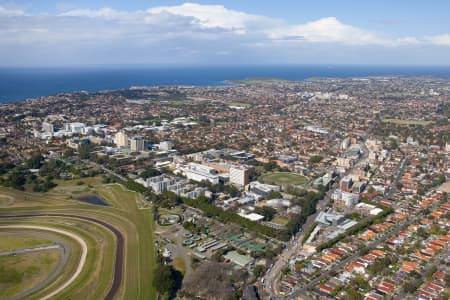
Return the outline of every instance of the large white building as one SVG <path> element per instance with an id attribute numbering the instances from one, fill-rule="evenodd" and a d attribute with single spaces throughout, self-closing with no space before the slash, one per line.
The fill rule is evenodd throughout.
<path id="1" fill-rule="evenodd" d="M 255 182 L 251 182 L 249 186 L 249 191 L 251 191 L 251 192 L 264 197 L 265 196 L 274 191 L 279 192 L 281 191 L 281 188 L 279 186 L 273 185 L 263 184 L 257 181 L 253 181 Z"/>
<path id="2" fill-rule="evenodd" d="M 236 184 L 244 186 L 248 184 L 251 170 L 249 168 L 241 166 L 234 166 L 230 168 L 230 182 Z"/>
<path id="3" fill-rule="evenodd" d="M 122 131 L 115 133 L 115 138 L 114 140 L 115 144 L 119 147 L 124 147 L 128 146 L 128 137 L 126 133 Z"/>
<path id="4" fill-rule="evenodd" d="M 341 198 L 343 202 L 344 205 L 348 207 L 352 207 L 356 204 L 357 204 L 359 200 L 359 196 L 356 194 L 351 193 L 347 192 L 342 192 L 342 194 Z"/>
<path id="5" fill-rule="evenodd" d="M 144 151 L 145 147 L 145 143 L 143 138 L 140 136 L 135 136 L 130 139 L 130 143 L 131 151 L 137 152 L 140 151 Z"/>
<path id="6" fill-rule="evenodd" d="M 218 184 L 219 182 L 219 176 L 217 175 L 217 171 L 213 168 L 195 163 L 190 163 L 186 166 L 181 168 L 183 169 L 182 170 L 185 174 L 188 179 L 199 182 L 204 181 L 208 181 L 214 184 Z"/>
<path id="7" fill-rule="evenodd" d="M 68 123 L 64 124 L 64 130 L 68 132 L 77 133 L 82 133 L 83 128 L 87 126 L 83 123 L 73 122 L 75 123 Z"/>
<path id="8" fill-rule="evenodd" d="M 159 150 L 163 151 L 167 151 L 172 150 L 173 144 L 172 142 L 168 141 L 164 141 L 159 143 Z"/>

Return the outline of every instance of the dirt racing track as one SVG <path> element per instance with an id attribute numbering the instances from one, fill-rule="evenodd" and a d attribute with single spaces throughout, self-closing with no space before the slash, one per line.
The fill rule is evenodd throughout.
<path id="1" fill-rule="evenodd" d="M 114 235 L 116 243 L 114 259 L 113 276 L 111 285 L 104 299 L 111 300 L 116 298 L 123 279 L 124 259 L 124 238 L 121 232 L 113 226 L 103 221 L 89 217 L 70 214 L 55 213 L 53 214 L 28 214 L 6 215 L 0 215 L 0 221 L 14 221 L 15 224 L 0 225 L 0 230 L 6 230 L 19 229 L 39 231 L 46 231 L 56 233 L 64 236 L 77 242 L 81 250 L 75 269 L 70 277 L 47 293 L 38 297 L 45 300 L 53 298 L 56 299 L 63 292 L 71 286 L 79 277 L 86 265 L 86 260 L 88 253 L 88 246 L 84 239 L 77 234 L 70 231 L 51 227 L 47 225 L 30 225 L 23 223 L 16 224 L 20 220 L 31 220 L 36 221 L 36 218 L 49 218 L 76 219 L 85 221 L 99 225 L 106 229 Z M 28 296 L 26 292 L 21 295 Z"/>

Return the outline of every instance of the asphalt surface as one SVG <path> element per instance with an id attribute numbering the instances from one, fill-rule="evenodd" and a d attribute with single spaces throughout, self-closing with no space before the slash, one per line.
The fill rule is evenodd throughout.
<path id="1" fill-rule="evenodd" d="M 0 252 L 0 256 L 4 256 L 11 255 L 28 253 L 33 252 L 37 252 L 49 250 L 57 250 L 62 248 L 62 246 L 58 245 L 50 245 L 46 246 L 43 246 L 30 248 L 26 248 L 8 251 L 2 252 Z"/>
<path id="2" fill-rule="evenodd" d="M 287 247 L 279 257 L 272 267 L 268 271 L 263 278 L 264 278 L 264 282 L 262 285 L 265 291 L 270 295 L 272 299 L 283 298 L 286 297 L 278 297 L 277 284 L 281 270 L 286 266 L 290 258 L 301 249 L 303 243 L 302 242 L 304 235 L 308 230 L 310 226 L 314 223 L 317 216 L 328 204 L 334 191 L 339 186 L 336 181 L 325 195 L 324 199 L 319 201 L 316 207 L 316 213 L 308 217 L 306 222 L 302 227 L 302 231 L 295 236 L 294 240 L 288 243 Z M 363 141 L 360 144 L 362 148 L 362 154 L 353 167 L 349 168 L 341 177 L 342 178 L 348 175 L 358 164 L 367 159 L 369 152 Z M 364 142 L 367 138 L 366 134 L 363 138 Z M 306 298 L 306 295 L 302 294 L 302 296 Z"/>
<path id="3" fill-rule="evenodd" d="M 104 171 L 109 174 L 117 177 L 123 181 L 127 181 L 128 179 L 125 177 L 101 165 L 89 160 L 85 160 L 84 162 L 88 163 L 95 167 L 102 169 Z"/>
<path id="4" fill-rule="evenodd" d="M 0 216 L 0 218 L 16 218 L 39 217 L 66 217 L 84 220 L 98 224 L 106 228 L 114 234 L 117 240 L 116 247 L 116 254 L 114 266 L 114 275 L 112 284 L 110 289 L 104 299 L 106 300 L 110 300 L 114 299 L 119 289 L 123 279 L 124 257 L 124 238 L 121 232 L 111 225 L 107 223 L 93 218 L 81 216 L 66 214 L 26 214 L 22 215 L 14 215 Z"/>

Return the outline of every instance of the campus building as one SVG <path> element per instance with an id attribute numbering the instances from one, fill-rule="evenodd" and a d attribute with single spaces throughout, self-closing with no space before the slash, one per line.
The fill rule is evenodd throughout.
<path id="1" fill-rule="evenodd" d="M 239 185 L 244 186 L 248 184 L 251 171 L 249 168 L 240 166 L 234 166 L 230 168 L 230 182 Z"/>
<path id="2" fill-rule="evenodd" d="M 126 133 L 122 131 L 120 131 L 115 134 L 115 138 L 114 140 L 115 144 L 119 147 L 124 147 L 128 146 L 128 137 Z"/>
<path id="3" fill-rule="evenodd" d="M 145 143 L 144 139 L 140 136 L 135 136 L 131 138 L 130 143 L 131 151 L 135 152 L 144 151 L 145 149 Z"/>

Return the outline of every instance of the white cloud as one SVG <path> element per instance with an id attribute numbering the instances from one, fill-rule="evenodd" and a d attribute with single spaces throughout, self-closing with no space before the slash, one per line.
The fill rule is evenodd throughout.
<path id="1" fill-rule="evenodd" d="M 435 45 L 442 46 L 450 46 L 450 34 L 444 34 L 440 35 L 432 36 L 428 37 L 428 41 Z"/>
<path id="2" fill-rule="evenodd" d="M 115 10 L 111 8 L 105 7 L 97 10 L 87 9 L 75 9 L 63 12 L 58 15 L 60 17 L 71 17 L 88 18 L 92 18 L 92 19 L 96 18 L 108 20 L 125 21 L 131 21 L 134 19 L 143 19 L 143 12 L 139 11 L 129 12 Z"/>
<path id="3" fill-rule="evenodd" d="M 265 17 L 254 15 L 228 9 L 221 5 L 203 5 L 192 3 L 185 3 L 178 6 L 164 6 L 151 8 L 146 11 L 152 14 L 168 13 L 179 16 L 188 17 L 192 17 L 195 22 L 202 27 L 207 28 L 220 28 L 234 30 L 238 29 L 245 30 L 248 26 L 259 22 L 264 23 L 272 20 Z"/>
<path id="4" fill-rule="evenodd" d="M 23 10 L 16 8 L 8 8 L 0 5 L 0 16 L 11 17 L 18 16 L 22 16 L 25 14 Z"/>
<path id="5" fill-rule="evenodd" d="M 300 41 L 318 43 L 340 43 L 348 45 L 380 45 L 391 46 L 394 42 L 387 39 L 382 38 L 368 31 L 342 23 L 334 17 L 327 17 L 309 23 L 273 29 L 268 31 L 269 37 L 273 39 L 280 40 L 286 39 L 289 40 L 294 40 L 296 39 Z"/>
<path id="6" fill-rule="evenodd" d="M 423 42 L 419 40 L 415 37 L 401 37 L 403 38 L 399 38 L 396 40 L 396 44 L 401 46 L 404 45 L 416 45 L 421 43 Z"/>
<path id="7" fill-rule="evenodd" d="M 26 11 L 0 6 L 0 65 L 12 59 L 20 60 L 18 54 L 39 59 L 38 55 L 46 56 L 49 60 L 66 57 L 66 61 L 77 60 L 89 63 L 115 62 L 121 60 L 126 62 L 131 60 L 151 62 L 179 61 L 223 61 L 227 59 L 233 62 L 256 62 L 260 59 L 275 61 L 287 61 L 301 59 L 308 61 L 309 57 L 320 56 L 319 62 L 328 55 L 347 55 L 351 50 L 354 56 L 365 57 L 362 53 L 387 51 L 385 53 L 402 52 L 404 47 L 411 49 L 420 44 L 441 45 L 450 45 L 450 35 L 446 34 L 428 37 L 389 37 L 379 33 L 347 24 L 334 17 L 328 17 L 301 24 L 290 24 L 282 20 L 232 10 L 220 5 L 203 5 L 192 3 L 186 3 L 181 5 L 153 7 L 146 10 L 122 11 L 106 7 L 99 9 L 71 9 L 55 15 L 43 14 L 27 14 Z M 337 49 L 346 49 L 345 53 Z"/>

